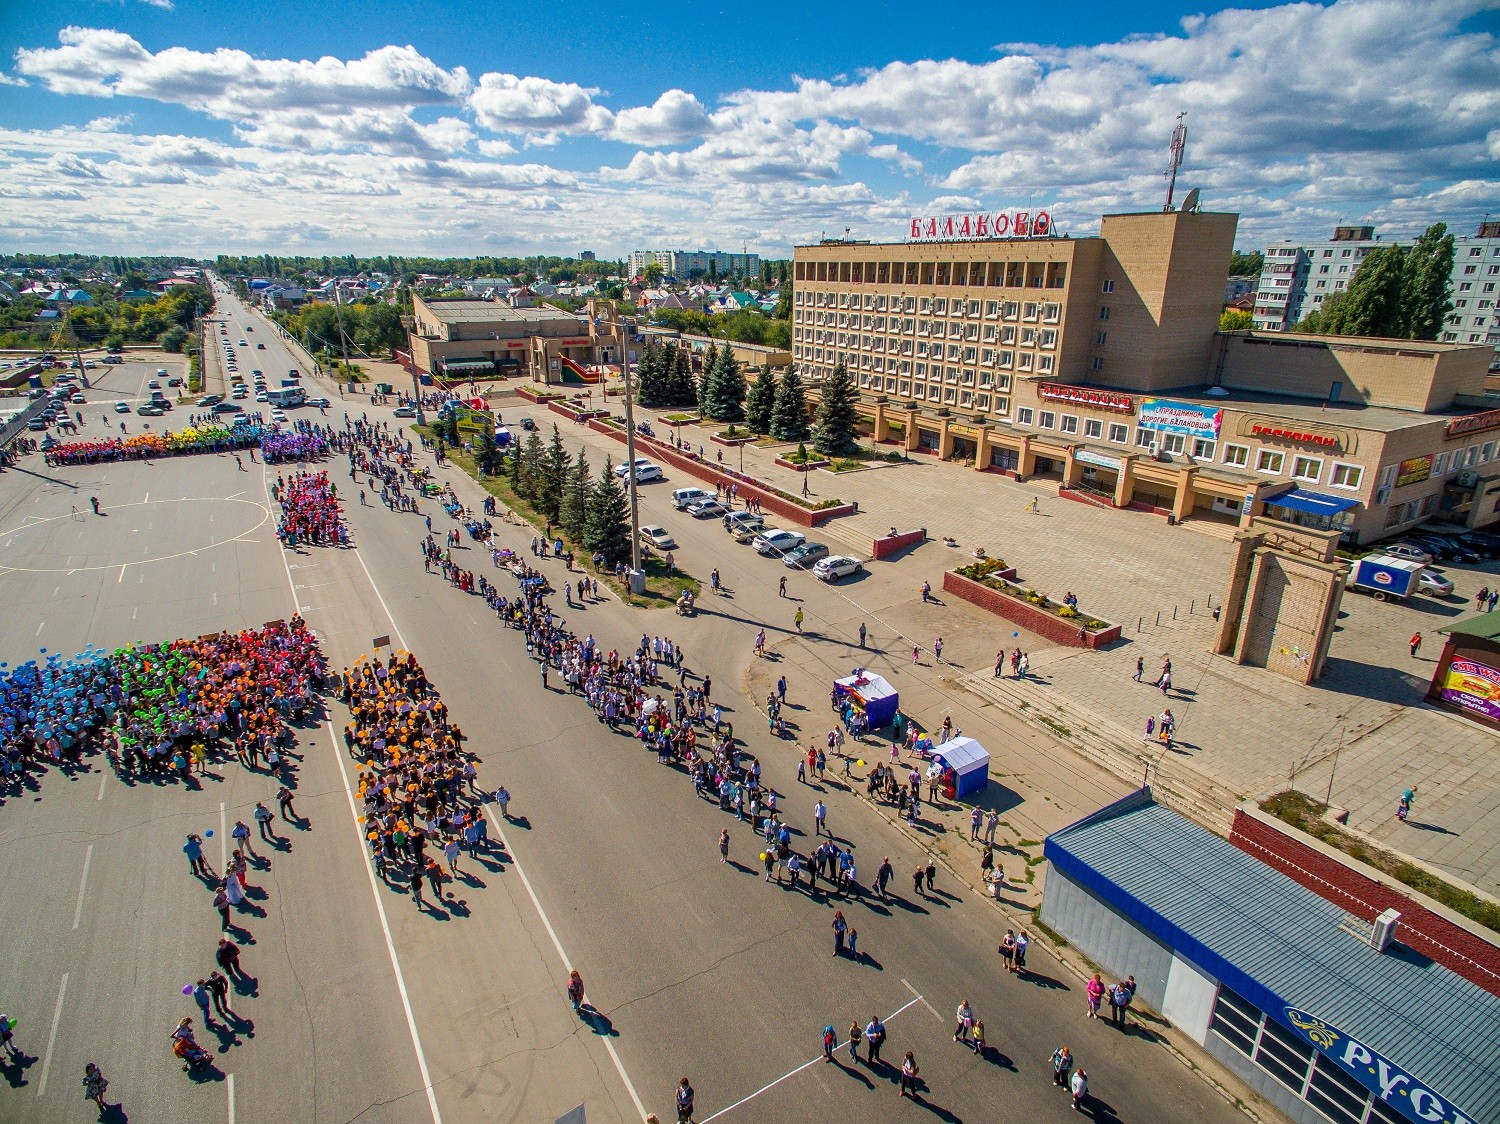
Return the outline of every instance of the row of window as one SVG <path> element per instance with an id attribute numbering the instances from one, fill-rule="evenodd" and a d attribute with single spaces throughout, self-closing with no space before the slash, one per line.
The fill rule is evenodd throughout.
<path id="1" fill-rule="evenodd" d="M 1268 1018 L 1259 1008 L 1221 984 L 1209 1028 L 1211 1032 L 1335 1124 L 1408 1124 L 1405 1118 L 1381 1099 L 1368 1091 L 1327 1056 L 1278 1023 Z"/>
<path id="2" fill-rule="evenodd" d="M 989 411 L 993 405 L 995 412 L 1004 415 L 1010 411 L 1010 399 L 1003 394 L 993 394 L 980 390 L 968 390 L 962 386 L 926 385 L 897 378 L 862 375 L 859 381 L 861 386 L 876 392 L 883 390 L 888 393 L 915 400 L 922 400 L 970 408 L 981 411 Z M 1002 391 L 1009 390 L 1009 378 L 1003 376 L 998 387 L 987 380 L 988 376 L 981 375 L 980 387 Z M 973 386 L 973 372 L 965 372 L 964 386 Z"/>
<path id="3" fill-rule="evenodd" d="M 929 286 L 974 286 L 1023 288 L 1064 288 L 1069 264 L 1063 261 L 931 261 L 923 262 L 825 261 L 797 260 L 794 265 L 795 281 L 859 284 Z"/>
<path id="4" fill-rule="evenodd" d="M 1048 301 L 1008 301 L 904 296 L 864 295 L 839 292 L 797 290 L 794 295 L 794 309 L 846 309 L 857 312 L 862 309 L 866 312 L 919 313 L 925 316 L 947 316 L 962 319 L 982 317 L 990 319 L 1002 318 L 1014 321 L 1019 315 L 1030 322 L 1040 318 L 1049 322 L 1056 322 L 1060 315 L 1061 305 Z M 872 327 L 871 318 L 866 315 L 863 326 Z M 838 317 L 841 326 L 847 323 L 842 312 Z M 858 326 L 851 317 L 848 321 L 849 326 Z M 825 323 L 820 314 L 817 323 Z M 800 312 L 793 319 L 801 319 Z"/>
<path id="5" fill-rule="evenodd" d="M 926 355 L 927 339 L 945 339 L 979 341 L 1015 345 L 1051 348 L 1057 345 L 1058 335 L 1057 329 L 987 325 L 967 325 L 907 321 L 899 322 L 893 317 L 889 331 L 916 335 L 922 338 L 915 342 L 916 353 Z M 860 335 L 855 331 L 836 331 L 831 327 L 807 327 L 799 323 L 793 329 L 793 339 L 821 343 L 837 343 L 842 346 L 863 347 L 868 350 L 913 353 L 913 341 L 878 335 Z M 875 331 L 884 331 L 883 317 L 876 317 Z M 1097 345 L 1105 342 L 1102 330 L 1096 337 Z M 915 333 L 905 325 L 917 324 Z M 943 345 L 934 343 L 933 347 L 940 351 Z"/>
<path id="6" fill-rule="evenodd" d="M 927 348 L 917 344 L 916 355 L 924 357 L 914 362 L 910 359 L 897 359 L 898 355 L 912 355 L 913 349 L 909 345 L 888 357 L 869 352 L 853 353 L 841 349 L 857 344 L 853 337 L 846 342 L 841 336 L 838 341 L 826 341 L 833 346 L 822 347 L 795 343 L 792 349 L 794 358 L 804 361 L 832 364 L 842 362 L 852 369 L 887 371 L 920 377 L 941 372 L 941 364 L 929 360 L 948 360 L 956 363 L 979 364 L 983 366 L 1028 373 L 1051 374 L 1055 370 L 1056 356 L 1031 351 L 949 346 L 946 352 L 938 344 Z"/>

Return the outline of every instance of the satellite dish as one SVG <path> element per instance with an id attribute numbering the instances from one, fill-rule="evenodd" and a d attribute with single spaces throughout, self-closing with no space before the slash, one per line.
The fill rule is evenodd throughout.
<path id="1" fill-rule="evenodd" d="M 1199 208 L 1200 189 L 1194 188 L 1190 192 L 1185 199 L 1181 207 L 1182 212 L 1190 213 L 1197 212 Z"/>

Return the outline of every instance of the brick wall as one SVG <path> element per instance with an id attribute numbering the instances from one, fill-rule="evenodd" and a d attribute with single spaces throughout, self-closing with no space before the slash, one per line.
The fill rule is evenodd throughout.
<path id="1" fill-rule="evenodd" d="M 854 513 L 855 505 L 847 504 L 816 510 L 809 509 L 780 497 L 731 471 L 720 469 L 685 455 L 664 442 L 638 434 L 636 440 L 637 448 L 646 450 L 654 458 L 708 482 L 725 485 L 738 485 L 739 499 L 755 498 L 765 512 L 785 522 L 805 527 L 819 526 L 833 518 Z M 589 424 L 594 431 L 609 435 L 624 443 L 627 436 L 621 428 L 592 419 Z"/>
<path id="2" fill-rule="evenodd" d="M 882 560 L 909 546 L 925 541 L 927 536 L 926 529 L 922 528 L 914 531 L 878 537 L 872 541 L 872 560 Z"/>
<path id="3" fill-rule="evenodd" d="M 1058 617 L 1054 614 L 950 571 L 945 571 L 943 579 L 943 590 L 1017 624 L 1058 644 L 1094 649 L 1108 646 L 1120 638 L 1121 626 L 1113 625 L 1096 633 L 1085 632 L 1081 638 L 1078 624 Z"/>
<path id="4" fill-rule="evenodd" d="M 1490 942 L 1436 913 L 1400 891 L 1364 873 L 1351 864 L 1327 854 L 1265 820 L 1236 809 L 1229 842 L 1367 923 L 1389 907 L 1402 913 L 1396 939 L 1494 995 L 1500 996 L 1500 944 Z"/>

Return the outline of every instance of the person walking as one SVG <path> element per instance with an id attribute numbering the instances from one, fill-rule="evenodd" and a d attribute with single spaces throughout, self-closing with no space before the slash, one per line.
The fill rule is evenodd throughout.
<path id="1" fill-rule="evenodd" d="M 993 678 L 999 679 L 1003 677 L 1003 671 L 1005 659 L 1005 652 L 1002 648 L 996 655 L 994 667 Z"/>
<path id="2" fill-rule="evenodd" d="M 237 820 L 231 831 L 231 836 L 235 842 L 234 850 L 236 854 L 243 856 L 247 849 L 253 857 L 255 853 L 250 842 L 250 834 L 248 826 L 241 820 Z"/>
<path id="3" fill-rule="evenodd" d="M 695 1092 L 689 1081 L 688 1077 L 683 1076 L 680 1080 L 675 1092 L 678 1124 L 692 1124 L 694 1109 Z"/>
<path id="4" fill-rule="evenodd" d="M 226 932 L 231 928 L 230 907 L 230 900 L 224 884 L 220 883 L 215 891 L 212 901 L 213 906 L 221 918 L 221 932 Z"/>
<path id="5" fill-rule="evenodd" d="M 787 581 L 785 575 L 782 575 L 779 580 L 779 597 L 784 598 L 786 597 Z"/>
<path id="6" fill-rule="evenodd" d="M 847 1035 L 851 1064 L 859 1064 L 858 1048 L 862 1037 L 862 1032 L 856 1020 L 851 1020 L 851 1024 Z"/>
<path id="7" fill-rule="evenodd" d="M 1422 643 L 1423 638 L 1421 631 L 1414 632 L 1409 642 L 1410 652 L 1412 658 L 1416 658 Z"/>
<path id="8" fill-rule="evenodd" d="M 866 645 L 867 632 L 865 624 L 861 622 L 858 629 L 859 647 L 863 649 Z"/>
<path id="9" fill-rule="evenodd" d="M 921 597 L 922 603 L 928 603 L 931 599 L 931 587 L 929 582 L 924 580 L 920 588 Z"/>
<path id="10" fill-rule="evenodd" d="M 956 1009 L 956 1025 L 953 1037 L 954 1042 L 967 1041 L 969 1033 L 974 1023 L 974 1015 L 968 1000 L 964 998 Z"/>
<path id="11" fill-rule="evenodd" d="M 269 842 L 275 843 L 278 839 L 270 827 L 273 818 L 272 814 L 263 802 L 257 802 L 252 817 L 256 821 L 260 837 Z"/>
<path id="12" fill-rule="evenodd" d="M 983 813 L 977 806 L 972 809 L 970 814 L 971 832 L 971 841 L 978 841 L 983 820 Z"/>
<path id="13" fill-rule="evenodd" d="M 1080 1067 L 1074 1072 L 1070 1086 L 1074 1111 L 1082 1112 L 1088 1092 L 1088 1077 L 1085 1071 Z"/>
<path id="14" fill-rule="evenodd" d="M 566 991 L 575 1013 L 580 1012 L 585 996 L 584 983 L 578 970 L 570 970 Z"/>
<path id="15" fill-rule="evenodd" d="M 1058 1087 L 1065 1088 L 1069 1087 L 1071 1071 L 1073 1066 L 1073 1058 L 1070 1049 L 1066 1044 L 1054 1051 L 1052 1056 L 1053 1084 Z"/>
<path id="16" fill-rule="evenodd" d="M 804 614 L 803 609 L 799 606 L 794 615 L 794 622 L 797 632 L 800 633 L 803 631 L 802 627 L 804 619 Z"/>
<path id="17" fill-rule="evenodd" d="M 1109 998 L 1111 1009 L 1111 1023 L 1123 1031 L 1128 1027 L 1127 1016 L 1128 1008 L 1133 996 L 1134 986 L 1133 975 L 1127 981 L 1119 981 L 1110 989 Z"/>
<path id="18" fill-rule="evenodd" d="M 1097 1019 L 1099 1010 L 1105 991 L 1100 975 L 1097 971 L 1088 982 L 1086 986 L 1086 992 L 1088 1008 L 1087 1018 Z"/>
<path id="19" fill-rule="evenodd" d="M 926 888 L 929 893 L 934 892 L 934 882 L 936 870 L 934 861 L 930 859 L 926 865 L 923 873 L 925 878 Z"/>
<path id="20" fill-rule="evenodd" d="M 920 897 L 926 898 L 923 890 L 923 881 L 925 873 L 925 868 L 919 865 L 913 873 L 914 892 Z"/>
<path id="21" fill-rule="evenodd" d="M 511 796 L 506 787 L 502 785 L 495 791 L 495 802 L 499 806 L 501 817 L 509 823 L 510 818 L 508 814 L 508 806 L 511 800 Z"/>
<path id="22" fill-rule="evenodd" d="M 422 896 L 422 889 L 424 869 L 421 863 L 413 863 L 409 877 L 410 895 L 419 912 L 424 908 L 424 902 Z"/>
<path id="23" fill-rule="evenodd" d="M 815 821 L 815 837 L 821 836 L 826 830 L 826 823 L 827 807 L 821 799 L 815 805 L 813 810 Z M 831 837 L 831 832 L 827 832 Z"/>
<path id="24" fill-rule="evenodd" d="M 893 875 L 893 868 L 888 857 L 883 857 L 882 861 L 876 872 L 875 886 L 882 903 L 889 902 L 889 897 L 887 887 Z"/>
<path id="25" fill-rule="evenodd" d="M 1132 680 L 1138 683 L 1142 682 L 1144 671 L 1144 661 L 1143 657 L 1137 657 L 1135 672 Z"/>
<path id="26" fill-rule="evenodd" d="M 293 794 L 287 786 L 283 785 L 279 788 L 276 796 L 282 818 L 294 823 L 300 823 L 301 817 L 296 813 L 293 803 Z"/>
<path id="27" fill-rule="evenodd" d="M 86 1064 L 84 1077 L 82 1081 L 86 1098 L 94 1102 L 102 1115 L 108 1107 L 104 1099 L 109 1084 L 96 1062 L 91 1061 Z"/>
<path id="28" fill-rule="evenodd" d="M 999 812 L 992 808 L 986 815 L 984 833 L 984 841 L 992 848 L 995 843 L 995 837 L 999 822 Z"/>
<path id="29" fill-rule="evenodd" d="M 834 937 L 834 948 L 833 955 L 837 957 L 843 955 L 847 933 L 849 928 L 848 924 L 841 910 L 836 910 L 831 925 Z"/>
<path id="30" fill-rule="evenodd" d="M 207 866 L 203 856 L 201 837 L 194 833 L 188 835 L 182 849 L 189 861 L 191 873 L 205 879 L 213 878 L 213 873 Z"/>
<path id="31" fill-rule="evenodd" d="M 934 639 L 933 648 L 935 661 L 941 661 L 943 646 L 943 638 L 939 635 Z"/>
<path id="32" fill-rule="evenodd" d="M 216 970 L 204 981 L 204 985 L 210 994 L 216 1014 L 225 1019 L 232 1019 L 237 1017 L 230 1006 L 228 1000 L 229 983 L 227 979 L 221 972 Z"/>
<path id="33" fill-rule="evenodd" d="M 251 978 L 243 971 L 240 960 L 240 951 L 239 946 L 229 939 L 225 937 L 220 939 L 215 955 L 215 960 L 220 969 L 232 980 L 239 981 L 246 981 Z"/>
<path id="34" fill-rule="evenodd" d="M 729 863 L 730 837 L 728 827 L 721 829 L 718 846 L 721 856 L 721 863 Z"/>
<path id="35" fill-rule="evenodd" d="M 916 1079 L 920 1070 L 915 1060 L 913 1051 L 907 1050 L 904 1055 L 901 1067 L 899 1097 L 904 1098 L 910 1094 L 914 1099 L 916 1096 Z"/>

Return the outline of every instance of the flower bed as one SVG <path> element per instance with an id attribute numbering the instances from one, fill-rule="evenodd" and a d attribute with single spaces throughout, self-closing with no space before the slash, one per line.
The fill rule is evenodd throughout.
<path id="1" fill-rule="evenodd" d="M 535 403 L 544 404 L 556 401 L 562 401 L 568 398 L 565 394 L 535 389 L 528 386 L 519 386 L 515 391 L 518 396 Z"/>
<path id="2" fill-rule="evenodd" d="M 728 435 L 727 430 L 714 433 L 710 435 L 710 441 L 720 445 L 734 447 L 750 443 L 755 440 L 755 435 L 738 428 L 733 436 Z"/>
<path id="3" fill-rule="evenodd" d="M 777 456 L 774 460 L 775 465 L 795 471 L 805 472 L 827 466 L 830 462 L 826 460 L 810 458 L 800 463 L 787 457 Z"/>
<path id="4" fill-rule="evenodd" d="M 999 576 L 1004 570 L 1003 560 L 994 559 L 955 571 L 944 572 L 943 590 L 1013 622 L 1058 644 L 1096 649 L 1108 646 L 1120 638 L 1121 626 L 1090 617 Z M 966 576 L 964 572 L 979 572 L 990 562 L 1001 562 L 1001 568 L 991 571 L 979 580 Z"/>

